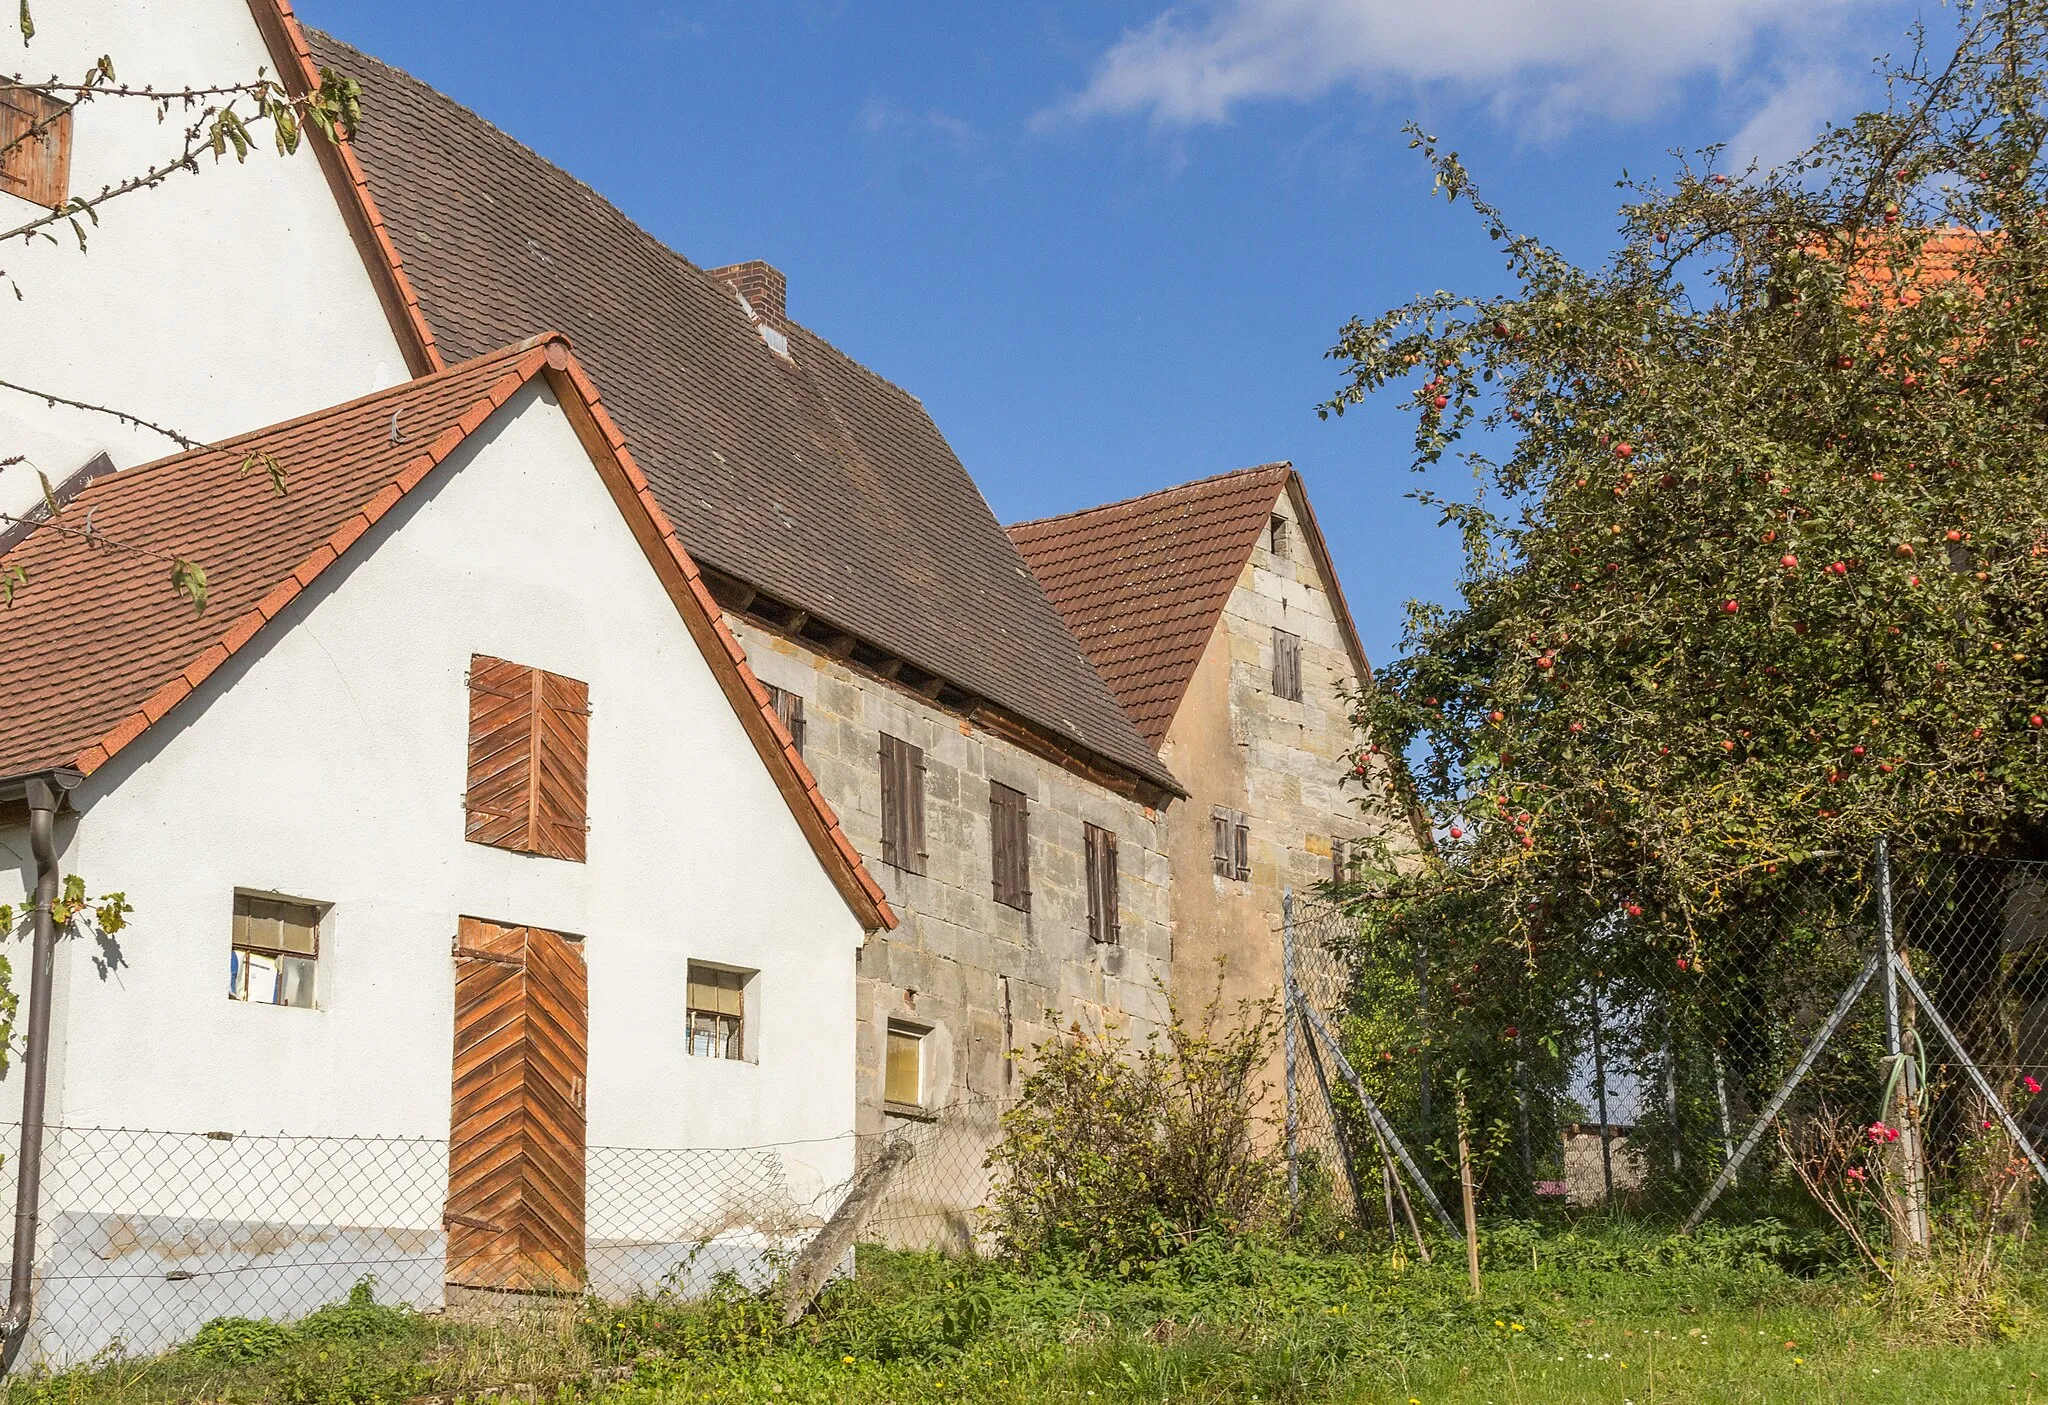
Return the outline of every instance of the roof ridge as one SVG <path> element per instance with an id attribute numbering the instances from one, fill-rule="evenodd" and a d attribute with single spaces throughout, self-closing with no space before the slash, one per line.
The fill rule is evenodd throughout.
<path id="1" fill-rule="evenodd" d="M 1281 471 L 1294 472 L 1291 460 L 1276 460 L 1265 463 L 1215 474 L 1105 503 L 1033 519 L 1020 520 L 1006 525 L 1007 532 L 1053 523 L 1113 509 L 1137 505 L 1151 499 L 1160 498 L 1238 478 L 1248 478 L 1257 474 Z"/>

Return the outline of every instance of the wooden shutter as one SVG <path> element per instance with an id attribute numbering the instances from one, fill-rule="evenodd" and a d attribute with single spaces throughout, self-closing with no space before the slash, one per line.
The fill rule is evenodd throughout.
<path id="1" fill-rule="evenodd" d="M 765 685 L 772 706 L 787 731 L 798 754 L 802 755 L 804 750 L 806 727 L 804 701 L 800 695 L 769 685 Z"/>
<path id="2" fill-rule="evenodd" d="M 991 848 L 994 894 L 997 902 L 1028 912 L 1030 906 L 1029 867 L 1028 805 L 1025 795 L 1016 789 L 992 781 L 990 794 Z"/>
<path id="3" fill-rule="evenodd" d="M 1234 876 L 1233 812 L 1222 808 L 1212 809 L 1212 874 L 1228 878 Z"/>
<path id="4" fill-rule="evenodd" d="M 885 733 L 881 735 L 880 761 L 882 801 L 883 861 L 908 872 L 923 874 L 925 866 L 924 781 L 926 775 L 922 750 Z"/>
<path id="5" fill-rule="evenodd" d="M 1247 817 L 1240 813 L 1234 816 L 1233 837 L 1234 878 L 1239 881 L 1248 881 L 1251 875 L 1251 864 L 1249 850 L 1249 826 Z"/>
<path id="6" fill-rule="evenodd" d="M 577 862 L 585 861 L 587 844 L 588 690 L 586 683 L 479 654 L 471 660 L 468 783 L 464 837 L 472 842 Z"/>
<path id="7" fill-rule="evenodd" d="M 1093 941 L 1115 943 L 1119 936 L 1119 885 L 1117 869 L 1117 838 L 1113 832 L 1088 824 L 1084 829 L 1084 844 L 1087 874 L 1089 935 Z"/>
<path id="8" fill-rule="evenodd" d="M 59 209 L 67 203 L 73 120 L 70 106 L 46 94 L 9 85 L 0 87 L 0 189 L 42 206 Z"/>
<path id="9" fill-rule="evenodd" d="M 585 1082 L 587 1074 L 587 976 L 581 952 L 562 935 L 539 928 L 508 927 L 463 917 L 457 936 L 449 1186 L 445 1214 L 448 1282 L 479 1288 L 563 1292 L 581 1287 L 585 1268 Z"/>
<path id="10" fill-rule="evenodd" d="M 1273 690 L 1276 696 L 1286 700 L 1301 701 L 1302 695 L 1299 636 L 1276 628 L 1273 632 Z"/>

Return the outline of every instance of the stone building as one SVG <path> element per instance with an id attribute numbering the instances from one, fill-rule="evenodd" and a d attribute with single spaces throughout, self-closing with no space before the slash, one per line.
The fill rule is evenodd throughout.
<path id="1" fill-rule="evenodd" d="M 823 794 L 903 921 L 867 945 L 859 963 L 857 1124 L 864 1133 L 948 1110 L 969 1141 L 985 1138 L 1018 1073 L 1009 1055 L 1044 1034 L 1047 1016 L 1096 1028 L 1149 1022 L 1172 971 L 1166 805 L 1181 788 L 1078 647 L 922 405 L 788 317 L 784 276 L 760 261 L 706 271 L 661 244 L 586 186 L 423 83 L 315 32 L 313 57 L 362 82 L 366 122 L 353 147 L 369 197 L 439 355 L 454 360 L 546 328 L 562 332 L 606 389 L 607 405 L 744 647 Z M 942 1208 L 965 1211 L 981 1199 L 978 1146 L 950 1162 L 974 1168 Z"/>
<path id="2" fill-rule="evenodd" d="M 1220 992 L 1224 1003 L 1278 997 L 1282 978 L 1282 894 L 1308 898 L 1372 842 L 1412 853 L 1419 835 L 1405 817 L 1361 807 L 1362 796 L 1383 794 L 1386 758 L 1370 757 L 1372 786 L 1346 783 L 1359 734 L 1346 700 L 1371 674 L 1299 474 L 1282 462 L 1230 473 L 1093 509 L 1013 526 L 1009 532 L 1104 679 L 1189 793 L 1169 810 L 1165 824 L 1171 884 L 1173 988 L 1184 1009 L 1196 1013 Z"/>

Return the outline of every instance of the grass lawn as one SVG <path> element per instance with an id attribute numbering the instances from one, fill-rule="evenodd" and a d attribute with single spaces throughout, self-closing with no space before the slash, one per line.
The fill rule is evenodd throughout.
<path id="1" fill-rule="evenodd" d="M 497 1397 L 640 1405 L 693 1401 L 1036 1402 L 1495 1402 L 1499 1405 L 1648 1402 L 2048 1402 L 2048 1331 L 2035 1327 L 2038 1276 L 2028 1274 L 1966 1345 L 1887 1319 L 1861 1277 L 1832 1267 L 1817 1236 L 1730 1234 L 1683 1242 L 1611 1230 L 1583 1236 L 1492 1236 L 1483 1300 L 1468 1299 L 1461 1260 L 1428 1266 L 1360 1253 L 1298 1254 L 1268 1245 L 1202 1242 L 1176 1262 L 1145 1273 L 1094 1275 L 863 1251 L 858 1280 L 837 1285 L 807 1321 L 784 1332 L 765 1303 L 736 1292 L 702 1303 L 647 1302 L 477 1324 L 424 1317 L 356 1300 L 288 1329 L 230 1321 L 168 1356 L 11 1382 L 4 1402 L 286 1401 L 285 1405 Z"/>

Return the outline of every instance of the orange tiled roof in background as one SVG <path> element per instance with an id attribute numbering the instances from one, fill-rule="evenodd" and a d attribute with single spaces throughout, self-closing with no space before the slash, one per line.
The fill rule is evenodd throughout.
<path id="1" fill-rule="evenodd" d="M 1011 526 L 1008 530 L 1040 583 L 1142 735 L 1156 748 L 1163 740 L 1220 615 L 1283 490 L 1295 476 L 1290 464 L 1276 463 L 1230 473 L 1100 507 Z"/>
<path id="2" fill-rule="evenodd" d="M 90 775 L 183 702 L 534 377 L 546 374 L 644 549 L 840 893 L 870 930 L 896 925 L 894 915 L 822 796 L 591 384 L 563 338 L 547 333 L 430 376 L 261 431 L 97 479 L 64 506 L 62 521 L 37 528 L 0 557 L 0 572 L 19 568 L 26 578 L 0 628 L 0 675 L 10 679 L 9 707 L 0 713 L 0 777 L 68 767 Z M 200 614 L 170 586 L 170 557 L 195 561 L 208 572 L 207 609 Z M 246 456 L 259 449 L 275 455 L 287 469 L 288 493 L 279 497 L 265 473 L 241 471 Z M 76 535 L 88 525 L 106 544 L 90 544 Z"/>

